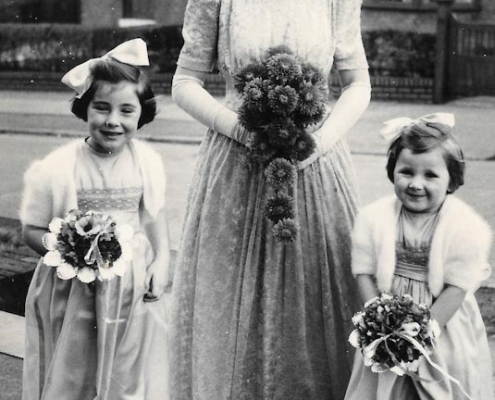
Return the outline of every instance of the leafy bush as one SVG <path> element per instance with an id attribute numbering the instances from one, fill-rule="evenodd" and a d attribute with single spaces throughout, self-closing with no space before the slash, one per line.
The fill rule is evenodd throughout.
<path id="1" fill-rule="evenodd" d="M 147 42 L 151 64 L 155 72 L 173 72 L 178 55 L 183 44 L 179 27 L 159 27 L 99 29 L 91 29 L 77 25 L 65 25 L 33 24 L 28 26 L 16 24 L 0 24 L 0 70 L 15 71 L 43 71 L 64 72 L 90 58 L 101 56 L 122 42 L 133 38 L 140 37 Z"/>
<path id="2" fill-rule="evenodd" d="M 93 29 L 76 25 L 66 25 L 32 24 L 28 25 L 12 24 L 0 24 L 0 70 L 17 71 L 45 71 L 64 72 L 89 58 L 100 56 L 124 41 L 140 36 L 147 42 L 151 65 L 154 72 L 165 73 L 173 73 L 183 43 L 180 26 L 154 26 L 131 28 L 105 28 Z M 431 34 L 420 34 L 412 32 L 400 32 L 391 30 L 363 32 L 363 39 L 372 76 L 415 77 L 433 78 L 435 54 L 435 36 Z"/>
<path id="3" fill-rule="evenodd" d="M 88 36 L 92 33 L 78 26 L 69 26 L 42 24 L 35 24 L 27 26 L 15 24 L 2 24 L 0 30 L 0 70 L 53 71 L 65 71 L 91 56 L 91 50 L 88 44 Z"/>
<path id="4" fill-rule="evenodd" d="M 401 32 L 391 30 L 375 31 L 363 32 L 363 39 L 364 45 L 367 55 L 371 76 L 413 77 L 432 78 L 434 74 L 435 48 L 436 38 L 434 34 L 426 34 L 410 32 Z"/>

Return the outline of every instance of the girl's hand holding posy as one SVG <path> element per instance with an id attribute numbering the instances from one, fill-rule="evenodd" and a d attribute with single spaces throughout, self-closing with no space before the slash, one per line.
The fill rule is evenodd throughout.
<path id="1" fill-rule="evenodd" d="M 147 270 L 145 283 L 146 287 L 146 292 L 143 299 L 146 302 L 153 302 L 157 301 L 161 298 L 164 293 L 168 283 L 169 273 L 169 259 L 165 260 L 161 259 L 155 259 L 150 265 Z"/>

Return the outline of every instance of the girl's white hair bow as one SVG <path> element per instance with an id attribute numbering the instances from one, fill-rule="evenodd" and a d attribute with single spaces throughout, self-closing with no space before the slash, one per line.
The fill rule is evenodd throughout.
<path id="1" fill-rule="evenodd" d="M 401 117 L 386 121 L 380 132 L 381 136 L 389 143 L 394 142 L 403 132 L 406 127 L 417 124 L 421 122 L 427 124 L 442 124 L 453 128 L 455 124 L 455 119 L 453 114 L 449 113 L 435 113 L 423 116 L 417 119 L 413 119 L 405 117 Z"/>
<path id="2" fill-rule="evenodd" d="M 62 82 L 77 92 L 76 98 L 80 98 L 89 89 L 92 83 L 91 68 L 94 63 L 111 58 L 125 64 L 137 66 L 149 66 L 149 62 L 146 44 L 143 39 L 138 38 L 122 43 L 109 52 L 99 58 L 91 59 L 75 67 L 65 74 L 62 79 Z"/>

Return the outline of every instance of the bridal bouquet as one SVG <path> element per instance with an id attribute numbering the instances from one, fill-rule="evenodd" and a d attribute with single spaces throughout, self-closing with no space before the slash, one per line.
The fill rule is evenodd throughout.
<path id="1" fill-rule="evenodd" d="M 65 280 L 76 278 L 85 283 L 90 283 L 96 280 L 110 280 L 116 276 L 122 276 L 125 272 L 126 263 L 132 256 L 130 241 L 133 235 L 133 229 L 127 225 L 118 226 L 110 216 L 91 211 L 84 212 L 72 209 L 64 219 L 60 218 L 53 219 L 49 225 L 49 232 L 43 236 L 43 243 L 48 251 L 43 258 L 43 262 L 49 266 L 56 267 L 58 277 Z"/>
<path id="2" fill-rule="evenodd" d="M 248 148 L 250 159 L 265 164 L 265 173 L 268 185 L 273 188 L 274 194 L 268 201 L 266 207 L 266 215 L 274 224 L 273 232 L 275 237 L 284 242 L 293 241 L 298 230 L 294 218 L 294 201 L 290 193 L 297 175 L 296 163 L 309 157 L 315 149 L 315 141 L 307 131 L 309 127 L 321 121 L 325 114 L 325 106 L 328 96 L 328 85 L 325 77 L 318 69 L 294 55 L 285 45 L 268 49 L 261 62 L 248 65 L 235 76 L 235 86 L 243 101 L 238 111 L 240 124 L 251 133 Z"/>
<path id="3" fill-rule="evenodd" d="M 356 313 L 353 318 L 354 329 L 349 338 L 349 342 L 356 348 L 361 349 L 366 367 L 371 365 L 371 370 L 378 373 L 389 370 L 399 375 L 409 374 L 417 371 L 420 357 L 425 356 L 429 361 L 429 355 L 433 352 L 434 338 L 439 336 L 440 330 L 436 321 L 431 319 L 429 309 L 425 305 L 416 303 L 410 295 L 396 296 L 384 294 L 365 303 L 364 311 Z"/>

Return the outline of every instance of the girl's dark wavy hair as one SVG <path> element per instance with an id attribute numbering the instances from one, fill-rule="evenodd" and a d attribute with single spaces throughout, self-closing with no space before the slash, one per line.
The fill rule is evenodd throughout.
<path id="1" fill-rule="evenodd" d="M 388 158 L 386 168 L 389 180 L 393 183 L 395 166 L 402 150 L 406 148 L 410 150 L 414 153 L 424 153 L 438 146 L 442 150 L 444 159 L 446 163 L 450 178 L 450 181 L 448 193 L 452 193 L 464 184 L 465 162 L 462 150 L 454 137 L 450 133 L 451 129 L 449 126 L 438 123 L 429 123 L 419 122 L 404 129 L 400 136 L 390 145 L 388 152 Z"/>
<path id="2" fill-rule="evenodd" d="M 140 118 L 138 122 L 138 129 L 153 120 L 156 114 L 156 105 L 155 96 L 150 84 L 149 78 L 139 67 L 125 64 L 110 58 L 111 59 L 100 60 L 91 67 L 92 83 L 89 89 L 79 98 L 74 98 L 72 104 L 71 111 L 79 118 L 87 122 L 87 113 L 88 107 L 95 93 L 102 83 L 109 82 L 107 83 L 116 84 L 127 81 L 136 84 L 137 89 L 137 93 L 142 109 Z"/>

